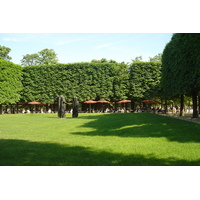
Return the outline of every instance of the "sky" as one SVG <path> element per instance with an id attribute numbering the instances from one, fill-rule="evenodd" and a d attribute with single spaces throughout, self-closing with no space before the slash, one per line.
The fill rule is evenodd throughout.
<path id="1" fill-rule="evenodd" d="M 149 61 L 149 57 L 153 57 L 159 53 L 162 53 L 166 45 L 170 40 L 172 36 L 172 33 L 0 33 L 0 45 L 3 46 L 9 47 L 11 50 L 9 54 L 12 58 L 12 62 L 16 64 L 20 64 L 22 59 L 24 55 L 36 53 L 46 48 L 54 50 L 57 55 L 58 59 L 60 63 L 88 62 L 94 59 L 100 60 L 101 58 L 105 58 L 108 60 L 112 59 L 118 62 L 123 62 L 127 63 L 130 62 L 138 56 L 142 56 L 144 61 Z"/>

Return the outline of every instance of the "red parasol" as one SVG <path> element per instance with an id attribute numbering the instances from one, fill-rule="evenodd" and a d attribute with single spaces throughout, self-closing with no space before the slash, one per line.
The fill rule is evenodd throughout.
<path id="1" fill-rule="evenodd" d="M 155 104 L 160 104 L 162 103 L 152 100 L 147 100 L 149 99 L 145 100 L 141 101 L 141 102 Z"/>
<path id="2" fill-rule="evenodd" d="M 36 101 L 33 101 L 28 103 L 30 105 L 39 105 L 40 104 L 41 106 L 42 103 Z"/>
<path id="3" fill-rule="evenodd" d="M 101 100 L 97 101 L 97 103 L 111 103 L 108 101 L 104 100 Z"/>
<path id="4" fill-rule="evenodd" d="M 116 103 L 130 103 L 132 101 L 130 100 L 122 100 L 118 102 Z"/>
<path id="5" fill-rule="evenodd" d="M 89 100 L 82 103 L 88 103 L 89 104 L 93 103 L 97 103 L 97 101 Z"/>
<path id="6" fill-rule="evenodd" d="M 91 104 L 97 103 L 97 101 L 89 100 L 82 103 L 86 103 L 89 104 L 89 111 L 91 114 Z"/>

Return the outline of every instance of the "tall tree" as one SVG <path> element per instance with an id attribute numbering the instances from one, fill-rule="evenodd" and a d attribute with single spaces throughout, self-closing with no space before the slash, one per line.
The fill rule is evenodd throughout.
<path id="1" fill-rule="evenodd" d="M 38 64 L 38 60 L 39 58 L 38 54 L 26 54 L 21 61 L 21 65 L 24 66 L 30 66 L 37 65 Z"/>
<path id="2" fill-rule="evenodd" d="M 38 52 L 39 57 L 38 58 L 38 64 L 54 64 L 58 63 L 58 60 L 57 55 L 53 49 L 46 49 L 48 48 L 44 49 Z"/>
<path id="3" fill-rule="evenodd" d="M 24 66 L 28 66 L 44 64 L 54 64 L 58 63 L 58 60 L 57 55 L 53 49 L 47 49 L 47 48 L 42 50 L 37 53 L 31 54 L 26 54 L 21 61 L 21 65 Z"/>
<path id="4" fill-rule="evenodd" d="M 9 61 L 12 59 L 8 54 L 10 53 L 11 49 L 7 47 L 3 46 L 0 45 L 0 59 L 6 60 Z"/>
<path id="5" fill-rule="evenodd" d="M 135 59 L 132 59 L 132 63 L 137 62 L 142 62 L 142 58 L 143 60 L 142 56 L 139 56 L 135 57 Z"/>
<path id="6" fill-rule="evenodd" d="M 102 58 L 100 61 L 101 63 L 105 63 L 108 62 L 106 58 Z"/>
<path id="7" fill-rule="evenodd" d="M 153 57 L 154 58 L 149 57 L 149 61 L 152 62 L 161 62 L 162 60 L 162 53 L 159 53 L 159 54 Z"/>
<path id="8" fill-rule="evenodd" d="M 200 50 L 200 34 L 184 33 L 178 33 L 173 35 L 171 40 L 166 46 L 163 52 L 162 61 L 163 65 L 162 82 L 162 86 L 164 91 L 166 95 L 170 96 L 181 95 L 191 95 L 193 100 L 193 116 L 194 118 L 198 117 L 197 106 L 197 96 L 200 91 L 200 58 L 199 54 Z"/>
<path id="9" fill-rule="evenodd" d="M 109 62 L 113 63 L 113 60 L 108 61 L 106 58 L 102 58 L 103 59 L 99 60 L 94 59 L 90 61 L 93 63 L 105 63 Z"/>

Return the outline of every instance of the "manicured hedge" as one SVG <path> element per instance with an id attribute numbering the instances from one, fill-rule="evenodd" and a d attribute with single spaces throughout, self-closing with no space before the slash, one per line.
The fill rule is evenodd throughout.
<path id="1" fill-rule="evenodd" d="M 66 101 L 72 101 L 72 97 L 78 97 L 79 101 L 83 101 L 91 99 L 96 100 L 101 100 L 101 99 L 113 101 L 129 98 L 130 99 L 149 97 L 155 95 L 155 92 L 159 90 L 161 67 L 161 63 L 149 62 L 132 63 L 129 68 L 128 65 L 124 63 L 110 63 L 106 62 L 102 63 L 96 63 L 92 62 L 88 63 L 56 64 L 52 65 L 42 65 L 22 67 L 14 64 L 10 62 L 1 60 L 1 64 L 0 64 L 2 73 L 0 74 L 1 80 L 0 104 L 6 104 L 20 102 L 26 103 L 32 101 L 39 101 L 39 102 L 52 104 L 56 101 L 58 95 L 64 95 Z"/>
<path id="2" fill-rule="evenodd" d="M 67 101 L 71 101 L 74 96 L 78 97 L 80 101 L 84 101 L 90 99 L 109 99 L 113 96 L 113 81 L 115 74 L 114 64 L 110 63 L 74 63 L 72 64 L 66 64 L 46 65 L 23 67 L 23 85 L 22 100 L 25 102 L 36 100 L 45 103 L 52 103 L 56 101 L 56 97 L 61 94 L 65 97 Z"/>
<path id="3" fill-rule="evenodd" d="M 135 62 L 130 65 L 129 72 L 129 98 L 133 99 L 142 98 L 146 98 L 146 99 L 155 97 L 156 95 L 160 95 L 160 89 L 161 69 L 161 65 L 163 65 L 159 62 Z"/>
<path id="4" fill-rule="evenodd" d="M 13 104 L 19 101 L 20 97 L 20 92 L 22 89 L 22 82 L 21 84 L 22 76 L 22 67 L 11 62 L 4 60 L 0 59 L 0 104 Z"/>

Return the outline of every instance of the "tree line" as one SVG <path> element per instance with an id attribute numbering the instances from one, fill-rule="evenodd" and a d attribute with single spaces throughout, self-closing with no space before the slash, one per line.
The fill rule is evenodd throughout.
<path id="1" fill-rule="evenodd" d="M 29 66 L 45 64 L 56 64 L 58 63 L 58 59 L 57 55 L 53 49 L 50 49 L 46 48 L 36 53 L 23 55 L 23 57 L 21 60 L 21 66 Z M 1 46 L 0 44 L 0 59 L 10 61 L 13 59 L 7 54 L 9 54 L 11 50 L 9 47 Z M 159 54 L 153 57 L 149 57 L 149 61 L 152 62 L 161 62 L 161 59 L 162 55 L 160 52 Z M 103 59 L 99 60 L 94 59 L 90 62 L 99 63 L 103 63 L 108 62 L 113 63 L 117 63 L 116 61 L 112 60 L 112 59 L 108 61 L 106 58 L 101 58 Z M 142 56 L 139 56 L 132 60 L 132 62 L 138 62 L 142 61 Z"/>
<path id="2" fill-rule="evenodd" d="M 200 34 L 186 33 L 177 33 L 173 35 L 171 41 L 167 44 L 163 52 L 162 59 L 162 78 L 161 85 L 163 89 L 164 98 L 169 99 L 176 98 L 177 96 L 181 98 L 181 115 L 184 115 L 183 110 L 184 112 L 184 100 L 185 96 L 192 96 L 193 106 L 193 117 L 198 117 L 197 100 L 198 95 L 198 100 L 200 105 L 200 45 Z"/>
<path id="3" fill-rule="evenodd" d="M 200 50 L 200 34 L 174 34 L 170 42 L 165 47 L 163 53 L 152 58 L 147 62 L 142 61 L 142 56 L 137 57 L 130 63 L 119 63 L 113 60 L 107 60 L 103 57 L 100 61 L 94 59 L 90 62 L 63 64 L 59 63 L 55 53 L 53 50 L 44 49 L 36 54 L 26 54 L 21 61 L 21 66 L 10 62 L 11 58 L 8 56 L 10 49 L 5 47 L 0 46 L 0 65 L 1 69 L 0 80 L 0 104 L 4 104 L 20 102 L 37 101 L 50 104 L 55 102 L 57 96 L 61 94 L 64 95 L 67 101 L 71 101 L 72 97 L 77 96 L 81 102 L 89 99 L 98 100 L 105 99 L 103 100 L 116 101 L 122 99 L 131 99 L 133 103 L 145 99 L 150 99 L 154 98 L 165 100 L 165 104 L 171 100 L 175 101 L 180 98 L 181 102 L 181 115 L 183 115 L 184 102 L 192 95 L 193 105 L 193 117 L 198 117 L 197 104 L 198 96 L 200 92 L 200 58 L 199 54 Z"/>
<path id="4" fill-rule="evenodd" d="M 56 100 L 58 95 L 63 95 L 67 101 L 71 101 L 73 97 L 78 97 L 79 101 L 85 101 L 90 99 L 97 100 L 104 100 L 115 101 L 123 99 L 133 99 L 135 100 L 147 98 L 153 98 L 155 93 L 159 87 L 161 74 L 161 63 L 155 62 L 137 62 L 133 63 L 129 66 L 124 63 L 120 63 L 102 62 L 104 63 L 89 62 L 66 64 L 52 64 L 29 66 L 23 67 L 1 59 L 1 68 L 4 68 L 4 74 L 1 73 L 0 90 L 5 92 L 6 96 L 0 93 L 0 104 L 11 104 L 19 102 L 23 102 L 26 103 L 32 101 L 38 101 L 44 103 L 53 104 Z M 7 88 L 2 83 L 7 82 Z M 13 90 L 14 86 L 17 90 Z"/>

